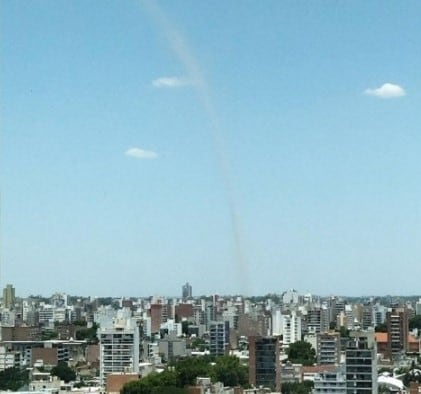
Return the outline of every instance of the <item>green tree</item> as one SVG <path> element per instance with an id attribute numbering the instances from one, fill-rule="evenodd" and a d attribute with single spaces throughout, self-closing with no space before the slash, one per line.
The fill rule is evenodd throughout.
<path id="1" fill-rule="evenodd" d="M 153 373 L 137 381 L 130 382 L 125 385 L 121 391 L 122 394 L 186 394 L 187 392 L 183 387 L 177 387 L 177 377 L 176 372 L 168 369 L 160 373 Z"/>
<path id="2" fill-rule="evenodd" d="M 382 367 L 378 369 L 378 373 L 379 375 L 385 372 L 389 373 L 389 374 L 393 375 L 393 368 L 386 367 Z"/>
<path id="3" fill-rule="evenodd" d="M 85 340 L 89 343 L 92 344 L 96 344 L 98 343 L 97 330 L 99 326 L 97 323 L 93 323 L 93 326 L 90 328 L 83 328 L 76 331 L 76 339 L 79 340 Z"/>
<path id="4" fill-rule="evenodd" d="M 296 382 L 288 382 L 282 383 L 282 393 L 285 394 L 308 394 L 312 393 L 312 389 L 314 385 L 313 382 L 309 381 L 305 381 L 300 383 Z"/>
<path id="5" fill-rule="evenodd" d="M 314 349 L 311 344 L 305 341 L 298 341 L 289 345 L 287 352 L 289 361 L 292 363 L 298 363 L 306 366 L 313 365 L 316 361 L 316 353 Z"/>
<path id="6" fill-rule="evenodd" d="M 380 324 L 375 327 L 375 332 L 380 332 L 387 333 L 387 324 L 383 323 Z"/>
<path id="7" fill-rule="evenodd" d="M 410 319 L 409 322 L 409 329 L 412 330 L 416 328 L 419 330 L 421 330 L 421 315 L 416 315 Z"/>
<path id="8" fill-rule="evenodd" d="M 239 358 L 232 356 L 222 356 L 217 358 L 215 364 L 212 366 L 211 375 L 213 381 L 218 381 L 222 382 L 226 386 L 243 386 L 248 385 L 248 368 L 241 364 Z"/>
<path id="9" fill-rule="evenodd" d="M 208 348 L 208 346 L 205 340 L 201 338 L 195 338 L 191 340 L 190 347 L 192 349 L 196 349 L 202 352 Z"/>
<path id="10" fill-rule="evenodd" d="M 248 386 L 248 368 L 242 365 L 237 357 L 229 356 L 223 356 L 216 359 L 214 364 L 210 363 L 214 360 L 210 357 L 203 357 L 195 358 L 191 357 L 177 361 L 171 364 L 168 369 L 159 374 L 153 373 L 137 381 L 131 382 L 125 385 L 120 393 L 124 394 L 182 394 L 186 393 L 185 387 L 191 385 L 195 385 L 197 377 L 211 377 L 213 381 L 221 381 L 227 386 Z"/>
<path id="11" fill-rule="evenodd" d="M 48 340 L 57 339 L 58 337 L 58 333 L 55 329 L 53 330 L 42 330 L 41 335 L 41 339 L 44 340 Z"/>
<path id="12" fill-rule="evenodd" d="M 387 394 L 391 393 L 390 389 L 385 385 L 381 384 L 378 387 L 378 393 L 381 394 Z"/>
<path id="13" fill-rule="evenodd" d="M 346 327 L 342 326 L 339 329 L 340 337 L 343 338 L 349 338 L 350 334 L 350 329 L 349 331 Z"/>
<path id="14" fill-rule="evenodd" d="M 6 390 L 17 391 L 27 384 L 29 381 L 29 375 L 27 370 L 16 368 L 8 368 L 0 372 L 0 390 Z"/>
<path id="15" fill-rule="evenodd" d="M 187 337 L 188 333 L 188 328 L 190 324 L 190 322 L 186 320 L 183 320 L 182 323 L 182 334 L 186 335 Z"/>
<path id="16" fill-rule="evenodd" d="M 189 385 L 194 385 L 196 382 L 196 378 L 200 376 L 210 376 L 211 370 L 211 364 L 210 366 L 211 359 L 208 357 L 200 357 L 196 358 L 190 357 L 179 361 L 174 364 L 174 369 L 176 373 L 177 377 L 177 387 L 183 387 Z"/>
<path id="17" fill-rule="evenodd" d="M 50 374 L 57 377 L 67 383 L 76 379 L 76 375 L 75 371 L 71 368 L 70 368 L 66 362 L 65 362 L 60 361 L 56 366 L 52 368 Z"/>

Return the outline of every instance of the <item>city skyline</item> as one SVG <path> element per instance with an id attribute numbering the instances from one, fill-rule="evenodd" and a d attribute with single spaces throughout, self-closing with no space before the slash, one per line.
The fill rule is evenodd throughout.
<path id="1" fill-rule="evenodd" d="M 346 5 L 332 2 L 299 3 L 291 2 L 198 3 L 188 0 L 179 3 L 146 1 L 116 2 L 2 2 L 0 15 L 1 49 L 0 97 L 1 287 L 12 282 L 20 294 L 43 294 L 57 290 L 75 294 L 120 295 L 143 294 L 177 294 L 187 278 L 195 294 L 267 294 L 298 287 L 314 294 L 385 294 L 419 295 L 421 243 L 420 120 L 417 112 L 421 104 L 421 30 L 418 19 L 421 5 L 413 0 L 404 4 L 356 1 Z"/>

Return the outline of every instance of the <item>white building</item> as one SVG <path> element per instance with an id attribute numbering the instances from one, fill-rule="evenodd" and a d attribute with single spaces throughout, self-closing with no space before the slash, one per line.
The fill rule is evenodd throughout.
<path id="1" fill-rule="evenodd" d="M 176 323 L 175 320 L 171 319 L 169 320 L 168 320 L 164 323 L 161 324 L 160 329 L 162 330 L 166 330 L 169 336 L 170 335 L 174 335 L 177 337 L 181 337 L 182 335 L 182 324 L 180 323 Z"/>
<path id="2" fill-rule="evenodd" d="M 352 306 L 347 304 L 346 306 L 345 304 L 345 311 L 346 323 L 346 327 L 349 331 L 350 330 L 354 329 L 354 315 L 353 311 Z"/>
<path id="3" fill-rule="evenodd" d="M 67 309 L 63 307 L 58 307 L 53 309 L 53 321 L 56 322 L 63 322 L 66 320 L 67 314 Z"/>
<path id="4" fill-rule="evenodd" d="M 0 371 L 2 371 L 9 368 L 20 367 L 21 363 L 21 353 L 17 351 L 10 351 L 5 347 L 7 346 L 0 346 Z"/>
<path id="5" fill-rule="evenodd" d="M 297 341 L 301 340 L 302 334 L 302 325 L 301 316 L 298 316 L 296 312 L 292 311 L 289 315 L 282 315 L 282 325 L 283 345 L 286 346 Z"/>
<path id="6" fill-rule="evenodd" d="M 15 324 L 16 316 L 15 311 L 7 309 L 1 309 L 1 325 L 7 327 L 11 327 L 15 326 Z"/>
<path id="7" fill-rule="evenodd" d="M 334 372 L 327 372 L 329 371 L 322 372 L 316 375 L 314 379 L 314 385 L 313 394 L 346 394 L 347 392 L 345 371 L 343 369 L 339 369 Z"/>
<path id="8" fill-rule="evenodd" d="M 284 308 L 293 305 L 298 305 L 299 303 L 299 295 L 297 291 L 293 289 L 292 289 L 283 293 L 282 298 L 282 303 L 284 307 Z"/>
<path id="9" fill-rule="evenodd" d="M 421 297 L 417 303 L 416 301 L 415 308 L 415 314 L 417 315 L 421 315 Z"/>
<path id="10" fill-rule="evenodd" d="M 139 346 L 140 342 L 139 329 L 135 319 L 116 318 L 110 326 L 100 326 L 98 333 L 100 348 L 100 381 L 103 386 L 105 384 L 107 375 L 111 373 L 128 372 L 139 372 Z"/>
<path id="11" fill-rule="evenodd" d="M 154 365 L 161 364 L 162 361 L 159 352 L 159 346 L 158 342 L 153 342 L 145 341 L 144 343 L 144 347 L 146 350 L 145 360 L 148 360 L 148 362 Z"/>
<path id="12" fill-rule="evenodd" d="M 237 307 L 233 305 L 228 305 L 222 314 L 222 320 L 227 321 L 228 321 L 231 328 L 237 328 L 238 322 L 238 316 Z"/>
<path id="13" fill-rule="evenodd" d="M 38 309 L 39 317 L 39 322 L 48 324 L 49 323 L 54 323 L 54 311 L 52 306 L 48 304 L 42 304 L 39 310 Z"/>
<path id="14" fill-rule="evenodd" d="M 272 336 L 278 336 L 282 335 L 282 314 L 280 309 L 278 308 L 272 311 Z"/>
<path id="15" fill-rule="evenodd" d="M 143 317 L 142 319 L 143 335 L 150 338 L 152 334 L 152 325 L 151 318 L 149 317 Z"/>
<path id="16" fill-rule="evenodd" d="M 384 306 L 377 303 L 373 307 L 373 320 L 374 326 L 377 326 L 384 323 L 386 318 L 387 309 L 388 308 Z"/>

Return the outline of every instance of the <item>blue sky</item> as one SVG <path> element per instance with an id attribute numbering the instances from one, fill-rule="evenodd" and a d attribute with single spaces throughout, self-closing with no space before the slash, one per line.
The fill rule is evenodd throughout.
<path id="1" fill-rule="evenodd" d="M 179 294 L 185 280 L 192 284 L 194 294 L 227 293 L 263 294 L 291 289 L 322 294 L 414 294 L 420 292 L 421 224 L 421 35 L 419 2 L 250 1 L 210 2 L 189 1 L 2 1 L 0 16 L 0 71 L 1 279 L 1 285 L 12 282 L 20 295 L 59 291 L 87 295 L 122 295 Z"/>

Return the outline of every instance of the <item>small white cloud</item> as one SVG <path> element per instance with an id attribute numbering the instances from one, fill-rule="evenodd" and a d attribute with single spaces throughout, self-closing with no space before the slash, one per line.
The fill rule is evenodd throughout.
<path id="1" fill-rule="evenodd" d="M 125 153 L 125 155 L 139 159 L 156 159 L 159 155 L 155 152 L 135 147 L 133 147 L 128 149 Z"/>
<path id="2" fill-rule="evenodd" d="M 152 81 L 152 85 L 157 88 L 174 88 L 181 87 L 189 85 L 191 85 L 191 81 L 188 80 L 183 78 L 175 77 L 161 77 Z"/>
<path id="3" fill-rule="evenodd" d="M 405 89 L 398 85 L 390 83 L 386 83 L 381 86 L 382 87 L 371 89 L 366 89 L 364 93 L 367 95 L 373 96 L 385 99 L 396 98 L 402 97 L 406 95 Z"/>

